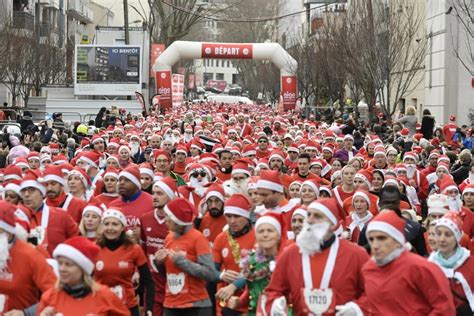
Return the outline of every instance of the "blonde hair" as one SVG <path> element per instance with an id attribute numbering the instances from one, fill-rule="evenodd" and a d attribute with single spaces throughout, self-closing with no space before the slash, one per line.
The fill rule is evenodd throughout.
<path id="1" fill-rule="evenodd" d="M 85 284 L 91 291 L 93 295 L 100 289 L 100 285 L 94 281 L 92 277 L 89 275 L 81 268 L 81 270 L 83 274 L 83 279 L 82 277 L 83 284 Z M 64 285 L 60 280 L 60 278 L 58 278 L 55 285 L 55 289 L 59 290 L 63 290 L 64 289 Z"/>
<path id="2" fill-rule="evenodd" d="M 416 110 L 414 106 L 408 106 L 405 111 L 405 115 L 414 115 L 416 114 Z"/>

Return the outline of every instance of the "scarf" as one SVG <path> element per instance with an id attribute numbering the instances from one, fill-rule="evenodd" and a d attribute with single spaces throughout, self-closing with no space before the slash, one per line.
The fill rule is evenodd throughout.
<path id="1" fill-rule="evenodd" d="M 249 221 L 245 227 L 241 230 L 237 232 L 233 232 L 229 229 L 228 231 L 231 237 L 236 238 L 237 238 L 244 235 L 248 233 L 252 228 L 250 221 Z"/>
<path id="2" fill-rule="evenodd" d="M 407 250 L 405 246 L 401 246 L 403 247 L 398 248 L 393 251 L 386 257 L 380 261 L 378 261 L 374 259 L 375 262 L 378 267 L 382 267 L 390 263 L 402 255 Z"/>
<path id="3" fill-rule="evenodd" d="M 352 220 L 352 222 L 349 226 L 349 228 L 351 231 L 351 232 L 355 229 L 356 225 L 359 229 L 359 231 L 362 231 L 363 228 L 365 223 L 367 223 L 373 216 L 371 212 L 369 211 L 365 216 L 361 218 L 358 216 L 356 212 L 352 212 L 351 216 Z"/>
<path id="4" fill-rule="evenodd" d="M 70 296 L 77 299 L 78 298 L 82 298 L 86 296 L 90 293 L 91 293 L 91 289 L 85 284 L 83 283 L 75 286 L 63 285 L 63 290 Z"/>
<path id="5" fill-rule="evenodd" d="M 436 251 L 432 257 L 432 260 L 442 267 L 448 269 L 452 269 L 461 264 L 469 257 L 470 253 L 468 250 L 462 247 L 458 246 L 455 253 L 450 257 L 446 259 L 442 255 L 439 251 Z"/>
<path id="6" fill-rule="evenodd" d="M 47 205 L 55 207 L 61 207 L 62 203 L 64 203 L 64 202 L 66 198 L 66 194 L 63 190 L 56 198 L 52 198 L 52 199 L 48 197 L 47 200 Z"/>
<path id="7" fill-rule="evenodd" d="M 105 238 L 105 245 L 109 250 L 114 251 L 120 247 L 123 243 L 123 239 L 122 241 L 121 238 L 120 238 L 116 240 L 108 240 L 109 239 Z"/>

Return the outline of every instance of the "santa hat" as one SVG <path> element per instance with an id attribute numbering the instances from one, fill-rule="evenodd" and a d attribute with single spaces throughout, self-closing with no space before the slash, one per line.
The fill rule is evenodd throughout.
<path id="1" fill-rule="evenodd" d="M 27 158 L 27 161 L 34 160 L 38 160 L 38 161 L 40 160 L 39 153 L 35 151 L 33 151 L 29 153 L 26 158 Z"/>
<path id="2" fill-rule="evenodd" d="M 293 212 L 291 217 L 293 218 L 294 216 L 299 215 L 306 219 L 308 215 L 306 208 L 302 207 L 297 208 L 294 212 Z"/>
<path id="3" fill-rule="evenodd" d="M 163 149 L 155 149 L 152 151 L 152 155 L 153 159 L 155 159 L 161 155 L 164 155 L 170 162 L 171 160 L 171 156 L 169 152 Z"/>
<path id="4" fill-rule="evenodd" d="M 255 224 L 255 229 L 256 233 L 258 231 L 258 227 L 263 224 L 269 224 L 273 226 L 277 231 L 280 237 L 286 236 L 286 231 L 283 219 L 281 214 L 268 212 L 264 215 L 258 218 Z"/>
<path id="5" fill-rule="evenodd" d="M 60 154 L 53 157 L 53 164 L 56 165 L 65 164 L 63 163 L 68 163 L 68 158 L 64 155 Z"/>
<path id="6" fill-rule="evenodd" d="M 394 239 L 403 246 L 406 241 L 404 233 L 405 229 L 405 221 L 401 218 L 393 211 L 388 210 L 379 214 L 370 221 L 367 228 L 366 233 L 367 239 L 369 233 L 373 231 L 377 231 L 385 233 Z"/>
<path id="7" fill-rule="evenodd" d="M 149 177 L 153 179 L 154 175 L 154 173 L 152 165 L 149 163 L 142 163 L 139 168 L 140 174 L 144 174 L 149 176 Z"/>
<path id="8" fill-rule="evenodd" d="M 69 172 L 68 177 L 68 178 L 73 175 L 77 176 L 79 177 L 86 188 L 90 186 L 91 186 L 91 181 L 89 177 L 83 168 L 77 167 L 75 167 Z"/>
<path id="9" fill-rule="evenodd" d="M 46 194 L 46 189 L 41 182 L 42 182 L 41 175 L 40 171 L 38 171 L 28 170 L 23 179 L 20 186 L 20 190 L 24 190 L 24 189 L 32 187 L 38 189 L 42 194 L 44 197 Z"/>
<path id="10" fill-rule="evenodd" d="M 236 160 L 234 165 L 232 169 L 232 175 L 242 173 L 248 175 L 249 177 L 251 176 L 248 165 L 245 161 L 241 160 Z"/>
<path id="11" fill-rule="evenodd" d="M 270 162 L 273 159 L 280 159 L 283 163 L 286 157 L 286 156 L 281 150 L 275 149 L 270 153 L 269 160 Z"/>
<path id="12" fill-rule="evenodd" d="M 178 145 L 175 152 L 176 154 L 178 153 L 182 153 L 186 155 L 187 155 L 187 151 L 185 146 L 181 145 Z"/>
<path id="13" fill-rule="evenodd" d="M 14 160 L 14 165 L 15 165 L 20 168 L 29 168 L 28 162 L 27 162 L 26 158 L 22 157 L 19 157 Z"/>
<path id="14" fill-rule="evenodd" d="M 374 150 L 374 157 L 378 155 L 384 156 L 385 158 L 386 154 L 386 153 L 383 146 L 377 146 Z"/>
<path id="15" fill-rule="evenodd" d="M 323 191 L 327 193 L 329 193 L 327 194 L 331 197 L 333 196 L 333 192 L 331 188 L 327 186 L 324 186 L 324 185 L 320 187 L 320 195 Z"/>
<path id="16" fill-rule="evenodd" d="M 463 190 L 462 192 L 463 196 L 465 193 L 474 193 L 474 184 L 472 183 L 467 185 L 466 185 Z"/>
<path id="17" fill-rule="evenodd" d="M 224 190 L 222 186 L 216 183 L 212 183 L 207 189 L 204 196 L 204 200 L 206 201 L 211 197 L 215 197 L 224 202 L 225 200 L 224 196 L 225 196 Z"/>
<path id="18" fill-rule="evenodd" d="M 356 190 L 353 196 L 352 197 L 352 205 L 354 205 L 354 201 L 356 197 L 360 197 L 364 199 L 368 204 L 369 208 L 371 204 L 371 203 L 370 199 L 369 194 L 367 191 L 363 190 Z"/>
<path id="19" fill-rule="evenodd" d="M 103 213 L 103 208 L 96 204 L 88 204 L 84 209 L 82 215 L 83 218 L 84 216 L 87 212 L 91 212 L 99 216 L 100 217 L 102 217 Z"/>
<path id="20" fill-rule="evenodd" d="M 16 221 L 15 216 L 16 206 L 8 202 L 4 201 L 0 201 L 0 228 L 11 234 L 15 235 L 15 231 Z"/>
<path id="21" fill-rule="evenodd" d="M 97 134 L 93 136 L 91 140 L 91 144 L 95 144 L 95 143 L 100 141 L 104 142 L 104 139 L 99 135 Z"/>
<path id="22" fill-rule="evenodd" d="M 175 223 L 181 226 L 189 226 L 193 224 L 193 219 L 197 212 L 194 206 L 191 202 L 186 199 L 182 198 L 176 198 L 165 205 L 164 210 L 168 217 Z"/>
<path id="23" fill-rule="evenodd" d="M 128 165 L 124 170 L 120 172 L 119 177 L 123 177 L 127 179 L 137 186 L 140 190 L 141 188 L 141 183 L 140 178 L 141 180 L 140 171 L 137 165 Z"/>
<path id="24" fill-rule="evenodd" d="M 441 194 L 445 194 L 448 190 L 452 190 L 455 189 L 459 191 L 458 187 L 454 181 L 451 175 L 444 174 L 441 179 L 437 180 L 439 181 L 439 191 Z"/>
<path id="25" fill-rule="evenodd" d="M 314 210 L 318 211 L 327 217 L 333 225 L 338 225 L 339 223 L 339 217 L 338 210 L 339 208 L 335 199 L 329 198 L 322 198 L 324 199 L 319 199 L 311 203 L 308 207 L 308 211 L 310 210 Z"/>
<path id="26" fill-rule="evenodd" d="M 438 164 L 437 169 L 436 167 L 436 171 L 438 171 L 438 169 L 444 169 L 448 172 L 446 173 L 449 173 L 449 168 L 448 164 L 443 162 L 443 163 Z"/>
<path id="27" fill-rule="evenodd" d="M 50 181 L 54 181 L 62 185 L 62 186 L 66 186 L 66 182 L 64 179 L 61 168 L 62 167 L 50 165 L 52 166 L 47 166 L 43 174 L 43 181 L 46 182 Z"/>
<path id="28" fill-rule="evenodd" d="M 117 169 L 112 167 L 108 167 L 105 171 L 105 173 L 103 175 L 104 180 L 107 177 L 112 177 L 118 180 L 119 178 L 119 172 L 121 172 Z"/>
<path id="29" fill-rule="evenodd" d="M 250 209 L 252 208 L 252 204 L 248 198 L 244 195 L 240 194 L 234 194 L 225 202 L 224 209 L 224 214 L 231 214 L 241 216 L 247 218 L 251 217 L 250 216 Z"/>
<path id="30" fill-rule="evenodd" d="M 256 155 L 256 150 L 254 145 L 252 144 L 247 144 L 249 145 L 245 145 L 242 150 L 242 156 L 247 157 L 247 156 Z"/>
<path id="31" fill-rule="evenodd" d="M 389 146 L 386 150 L 386 154 L 390 154 L 388 153 L 392 152 L 396 154 L 398 154 L 398 150 L 394 147 L 393 146 Z"/>
<path id="32" fill-rule="evenodd" d="M 6 167 L 4 171 L 4 176 L 3 181 L 6 182 L 10 180 L 17 180 L 21 181 L 22 179 L 22 173 L 21 168 L 15 165 L 10 165 Z"/>
<path id="33" fill-rule="evenodd" d="M 408 128 L 404 128 L 400 131 L 400 135 L 404 137 L 405 137 L 409 135 L 409 130 Z"/>
<path id="34" fill-rule="evenodd" d="M 2 194 L 2 198 L 5 199 L 5 192 L 8 191 L 12 191 L 19 196 L 21 195 L 20 188 L 21 181 L 17 180 L 11 180 L 7 182 L 4 182 L 4 186 Z"/>
<path id="35" fill-rule="evenodd" d="M 85 237 L 81 236 L 76 236 L 67 240 L 63 243 L 58 245 L 53 252 L 53 256 L 56 260 L 59 257 L 64 257 L 69 259 L 74 262 L 80 267 L 89 275 L 91 275 L 94 269 L 95 261 L 99 253 L 100 249 L 96 244 L 89 240 Z"/>
<path id="36" fill-rule="evenodd" d="M 454 115 L 450 115 L 449 120 L 451 122 L 457 121 L 456 120 L 456 116 Z"/>
<path id="37" fill-rule="evenodd" d="M 102 224 L 108 218 L 113 218 L 117 219 L 125 228 L 127 225 L 127 220 L 125 216 L 122 211 L 116 209 L 110 208 L 109 207 L 102 215 Z"/>
<path id="38" fill-rule="evenodd" d="M 311 179 L 303 182 L 301 186 L 300 191 L 301 191 L 304 185 L 308 186 L 315 192 L 317 197 L 319 197 L 319 181 L 315 179 Z"/>
<path id="39" fill-rule="evenodd" d="M 280 179 L 278 171 L 274 170 L 262 170 L 260 173 L 259 179 L 257 183 L 257 188 L 268 189 L 273 191 L 282 193 L 284 192 L 284 188 Z"/>
<path id="40" fill-rule="evenodd" d="M 416 153 L 412 151 L 410 152 L 406 152 L 403 157 L 403 161 L 404 163 L 406 159 L 409 158 L 413 159 L 416 162 L 418 158 L 417 157 Z"/>
<path id="41" fill-rule="evenodd" d="M 171 177 L 166 177 L 154 183 L 154 187 L 157 187 L 161 189 L 170 199 L 174 199 L 176 197 L 177 193 L 177 187 L 176 180 Z"/>
<path id="42" fill-rule="evenodd" d="M 111 147 L 112 148 L 117 148 L 121 145 L 119 145 L 120 139 L 116 138 L 112 138 L 112 140 L 111 138 L 107 144 L 107 148 Z"/>
<path id="43" fill-rule="evenodd" d="M 436 223 L 436 227 L 445 227 L 452 231 L 455 237 L 458 245 L 462 237 L 463 233 L 462 227 L 463 225 L 462 219 L 455 213 L 451 211 L 445 214 L 442 218 L 437 220 Z"/>
<path id="44" fill-rule="evenodd" d="M 447 213 L 449 208 L 448 203 L 448 199 L 446 195 L 440 194 L 432 194 L 428 199 L 427 203 L 428 209 L 428 216 L 432 214 L 441 214 L 443 215 Z"/>
<path id="45" fill-rule="evenodd" d="M 355 174 L 354 179 L 360 179 L 364 182 L 370 187 L 371 185 L 372 180 L 373 176 L 371 172 L 369 170 L 365 169 L 361 169 Z"/>
<path id="46" fill-rule="evenodd" d="M 98 169 L 99 169 L 99 163 L 101 156 L 101 154 L 95 151 L 90 151 L 82 153 L 79 159 L 80 160 Z"/>

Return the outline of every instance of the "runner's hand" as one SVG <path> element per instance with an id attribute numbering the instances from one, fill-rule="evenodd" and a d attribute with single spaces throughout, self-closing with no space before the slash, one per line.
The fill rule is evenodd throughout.
<path id="1" fill-rule="evenodd" d="M 356 310 L 351 306 L 347 304 L 343 305 L 340 305 L 336 306 L 336 316 L 356 316 L 357 314 Z"/>
<path id="2" fill-rule="evenodd" d="M 21 310 L 12 310 L 4 314 L 4 316 L 25 316 L 25 313 Z"/>
<path id="3" fill-rule="evenodd" d="M 216 298 L 217 298 L 220 300 L 226 301 L 230 299 L 237 289 L 235 285 L 231 284 L 228 285 L 218 290 L 216 294 Z"/>
<path id="4" fill-rule="evenodd" d="M 155 260 L 158 264 L 162 264 L 168 255 L 168 250 L 166 249 L 161 249 L 157 251 L 154 256 L 155 256 Z"/>
<path id="5" fill-rule="evenodd" d="M 169 254 L 171 260 L 173 260 L 173 262 L 176 262 L 179 258 L 186 257 L 186 253 L 183 251 L 182 250 L 178 251 L 173 250 L 169 250 L 168 252 L 168 256 Z"/>
<path id="6" fill-rule="evenodd" d="M 40 314 L 40 316 L 54 316 L 55 314 L 55 312 L 54 307 L 50 306 L 46 307 Z"/>
<path id="7" fill-rule="evenodd" d="M 239 297 L 235 296 L 233 296 L 229 299 L 228 303 L 228 307 L 231 309 L 238 309 L 240 306 L 240 302 Z"/>
<path id="8" fill-rule="evenodd" d="M 220 278 L 220 279 L 225 282 L 230 283 L 234 282 L 236 280 L 240 277 L 240 273 L 235 271 L 229 270 L 224 270 L 223 274 L 222 272 Z"/>

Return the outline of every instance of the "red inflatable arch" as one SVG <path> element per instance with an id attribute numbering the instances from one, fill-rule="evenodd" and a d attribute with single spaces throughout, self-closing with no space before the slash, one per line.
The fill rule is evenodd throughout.
<path id="1" fill-rule="evenodd" d="M 244 43 L 208 43 L 185 41 L 175 41 L 160 55 L 153 66 L 153 68 L 156 73 L 156 87 L 157 91 L 160 95 L 160 104 L 166 108 L 171 108 L 172 101 L 171 76 L 171 68 L 178 60 L 183 58 L 194 59 L 244 59 L 269 60 L 273 62 L 280 70 L 281 95 L 283 99 L 283 104 L 284 110 L 294 109 L 297 97 L 297 80 L 295 74 L 297 67 L 297 61 L 290 55 L 278 43 L 256 43 L 252 44 Z"/>

